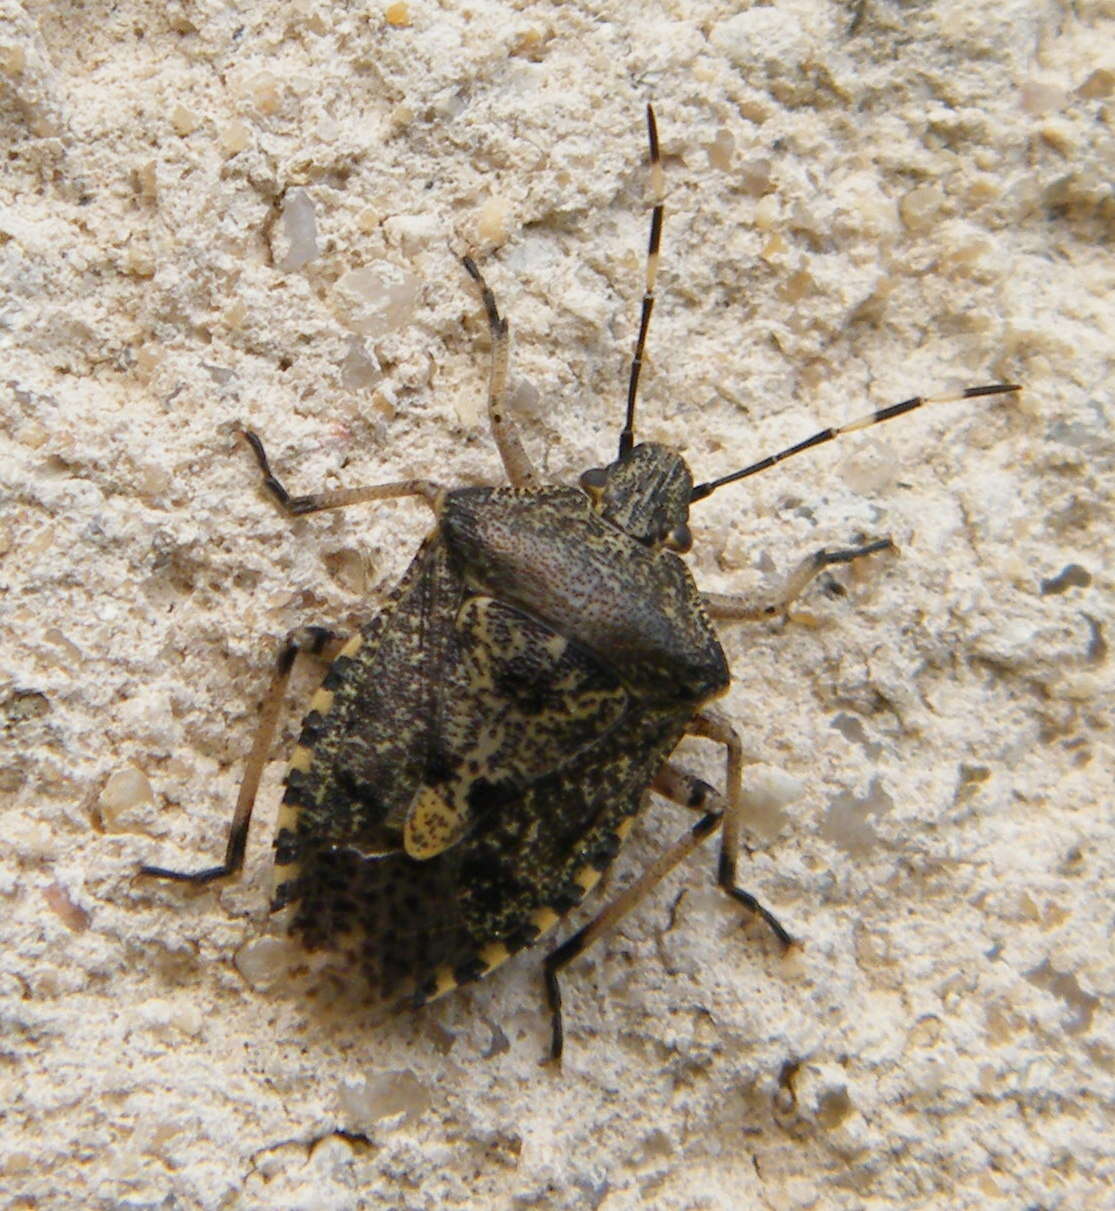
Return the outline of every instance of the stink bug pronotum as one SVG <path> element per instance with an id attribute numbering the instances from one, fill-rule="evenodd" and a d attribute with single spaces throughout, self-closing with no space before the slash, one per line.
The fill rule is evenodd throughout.
<path id="1" fill-rule="evenodd" d="M 734 472 L 697 485 L 681 455 L 657 443 L 635 444 L 635 402 L 654 296 L 665 195 L 654 113 L 647 107 L 653 207 L 641 317 L 629 374 L 626 416 L 615 461 L 583 473 L 577 486 L 543 486 L 508 412 L 508 325 L 471 257 L 463 265 L 481 292 L 492 339 L 488 417 L 510 486 L 449 488 L 421 479 L 293 497 L 274 475 L 259 437 L 243 430 L 272 498 L 290 516 L 411 495 L 426 501 L 437 521 L 384 608 L 346 639 L 316 627 L 293 632 L 279 654 L 220 865 L 191 873 L 144 865 L 143 874 L 198 883 L 233 875 L 242 867 L 250 816 L 292 665 L 299 650 L 333 657 L 291 757 L 275 840 L 276 908 L 291 905 L 291 929 L 308 947 L 339 950 L 380 994 L 404 993 L 404 1004 L 418 1006 L 490 971 L 546 934 L 584 898 L 610 864 L 651 790 L 701 814 L 697 822 L 597 916 L 548 954 L 543 962 L 555 1060 L 564 1045 L 558 973 L 704 840 L 722 830 L 717 880 L 727 893 L 764 919 L 785 946 L 790 934 L 736 881 L 741 829 L 743 748 L 731 724 L 708 706 L 729 687 L 729 669 L 711 620 L 760 620 L 781 616 L 820 570 L 890 548 L 889 538 L 808 556 L 766 603 L 699 591 L 681 557 L 690 548 L 689 508 L 718 489 L 822 443 L 932 403 L 1018 391 L 1004 384 L 973 387 L 952 396 L 912 398 L 835 427 Z M 669 760 L 686 733 L 718 741 L 726 749 L 725 790 L 720 792 Z"/>

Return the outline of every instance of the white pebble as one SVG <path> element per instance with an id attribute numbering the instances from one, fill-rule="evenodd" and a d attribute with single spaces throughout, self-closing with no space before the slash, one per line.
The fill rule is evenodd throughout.
<path id="1" fill-rule="evenodd" d="M 335 287 L 339 304 L 350 327 L 357 332 L 374 337 L 383 336 L 402 327 L 409 322 L 415 307 L 419 283 L 416 277 L 397 266 L 385 261 L 378 261 L 368 266 L 347 272 L 338 281 Z"/>
<path id="2" fill-rule="evenodd" d="M 100 805 L 104 819 L 110 828 L 116 824 L 120 815 L 129 809 L 152 800 L 153 794 L 151 786 L 145 774 L 134 766 L 126 766 L 110 775 L 100 794 Z"/>
<path id="3" fill-rule="evenodd" d="M 304 189 L 297 188 L 289 191 L 285 196 L 282 209 L 283 231 L 289 247 L 279 263 L 284 270 L 297 270 L 318 256 L 317 227 L 313 201 Z"/>

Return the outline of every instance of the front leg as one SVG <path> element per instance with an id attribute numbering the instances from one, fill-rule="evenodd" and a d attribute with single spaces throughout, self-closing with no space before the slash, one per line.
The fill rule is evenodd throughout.
<path id="1" fill-rule="evenodd" d="M 343 489 L 298 496 L 292 496 L 274 474 L 262 442 L 256 434 L 242 427 L 239 432 L 250 448 L 262 473 L 264 486 L 280 508 L 289 516 L 299 516 L 314 512 L 345 507 L 374 500 L 387 499 L 409 496 L 421 496 L 436 512 L 438 496 L 442 490 L 438 484 L 426 480 L 414 479 L 350 489 Z"/>
<path id="2" fill-rule="evenodd" d="M 507 320 L 500 315 L 493 293 L 471 257 L 465 256 L 462 260 L 463 266 L 480 290 L 490 330 L 491 348 L 488 401 L 489 424 L 511 486 L 520 490 L 535 490 L 540 486 L 538 478 L 519 436 L 517 427 L 509 413 L 508 369 L 509 357 L 509 330 Z"/>
<path id="3" fill-rule="evenodd" d="M 787 618 L 792 604 L 820 572 L 831 566 L 848 563 L 884 551 L 897 551 L 892 539 L 883 538 L 852 548 L 836 550 L 822 549 L 804 558 L 786 580 L 780 590 L 769 601 L 757 603 L 742 596 L 731 594 L 703 593 L 702 598 L 711 618 L 722 620 L 743 621 L 761 621 L 776 618 Z"/>

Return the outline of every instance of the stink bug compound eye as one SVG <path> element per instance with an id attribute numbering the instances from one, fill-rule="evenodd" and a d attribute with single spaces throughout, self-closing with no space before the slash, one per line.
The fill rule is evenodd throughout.
<path id="1" fill-rule="evenodd" d="M 276 908 L 290 906 L 290 929 L 308 948 L 340 951 L 379 994 L 415 1008 L 485 974 L 554 931 L 608 870 L 651 790 L 699 814 L 695 824 L 586 924 L 542 958 L 555 1060 L 564 1047 L 559 975 L 570 962 L 638 903 L 676 865 L 715 832 L 721 835 L 717 882 L 731 897 L 764 919 L 784 946 L 792 939 L 776 918 L 738 884 L 744 752 L 733 726 L 710 706 L 729 686 L 730 673 L 713 621 L 756 621 L 783 616 L 820 570 L 892 547 L 888 537 L 808 555 L 766 602 L 699 591 L 681 555 L 690 548 L 689 508 L 724 487 L 829 440 L 930 404 L 1018 391 L 1005 383 L 969 388 L 956 395 L 907 399 L 819 433 L 741 469 L 697 484 L 681 455 L 660 444 L 635 442 L 636 401 L 655 288 L 664 206 L 664 185 L 654 112 L 647 108 L 653 210 L 641 314 L 628 381 L 626 414 L 614 462 L 584 471 L 575 487 L 542 483 L 508 410 L 508 325 L 475 262 L 462 260 L 481 297 L 492 339 L 487 416 L 510 487 L 451 488 L 423 478 L 293 497 L 275 476 L 259 436 L 241 431 L 271 497 L 289 516 L 414 496 L 432 510 L 436 522 L 383 609 L 345 637 L 315 626 L 292 632 L 280 651 L 244 774 L 222 863 L 193 872 L 144 865 L 144 875 L 201 884 L 236 874 L 242 868 L 250 816 L 294 659 L 302 652 L 331 660 L 291 754 L 275 840 Z M 685 734 L 712 739 L 725 753 L 724 789 L 717 790 L 676 764 L 670 755 Z"/>

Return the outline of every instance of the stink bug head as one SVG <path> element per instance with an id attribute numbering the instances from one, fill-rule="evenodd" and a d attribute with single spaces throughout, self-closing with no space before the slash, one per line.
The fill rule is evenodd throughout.
<path id="1" fill-rule="evenodd" d="M 654 443 L 641 443 L 606 467 L 590 469 L 582 474 L 579 482 L 600 515 L 639 542 L 651 548 L 663 547 L 682 554 L 693 544 L 687 521 L 694 477 L 684 459 L 670 448 Z"/>

